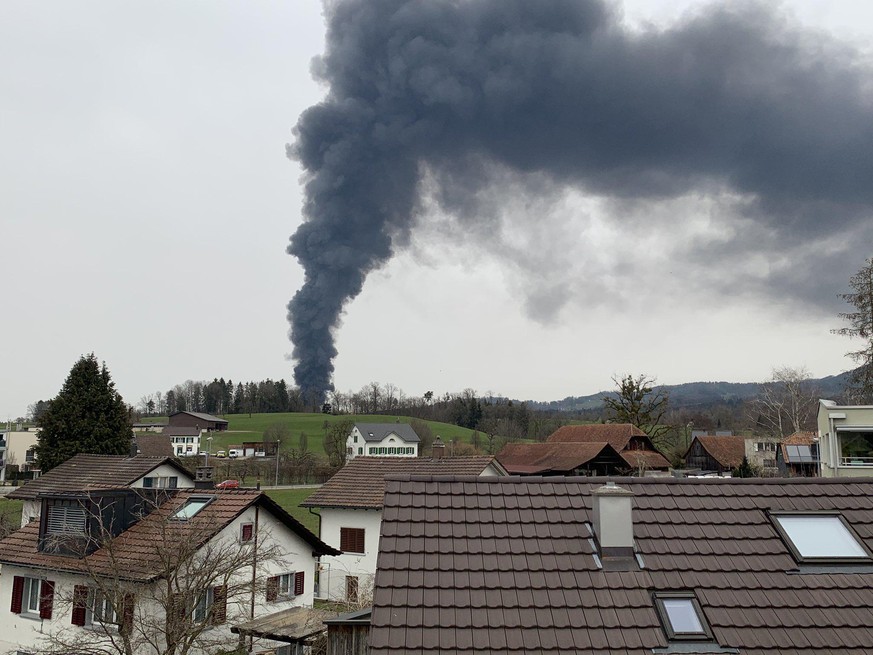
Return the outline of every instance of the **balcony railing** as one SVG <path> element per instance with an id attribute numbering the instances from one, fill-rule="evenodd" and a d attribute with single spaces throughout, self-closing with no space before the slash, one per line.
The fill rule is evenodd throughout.
<path id="1" fill-rule="evenodd" d="M 841 466 L 873 466 L 873 457 L 868 457 L 855 456 L 851 457 L 841 457 Z"/>

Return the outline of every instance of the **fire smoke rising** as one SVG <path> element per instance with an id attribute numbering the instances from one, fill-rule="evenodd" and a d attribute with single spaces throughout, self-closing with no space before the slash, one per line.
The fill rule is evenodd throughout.
<path id="1" fill-rule="evenodd" d="M 767 4 L 712 7 L 665 30 L 631 31 L 623 26 L 614 5 L 596 0 L 332 0 L 326 3 L 327 37 L 325 54 L 314 62 L 314 74 L 329 86 L 326 99 L 302 113 L 287 153 L 306 170 L 304 217 L 287 250 L 303 265 L 306 281 L 288 305 L 296 383 L 314 399 L 333 387 L 334 331 L 345 303 L 359 294 L 367 274 L 387 261 L 420 215 L 423 178 L 436 185 L 434 196 L 446 211 L 476 221 L 476 191 L 493 182 L 493 168 L 543 175 L 557 183 L 615 199 L 663 199 L 718 185 L 750 199 L 744 210 L 748 218 L 785 242 L 814 239 L 838 230 L 857 237 L 866 228 L 873 194 L 873 124 L 870 97 L 871 67 L 856 52 L 829 37 L 802 29 Z M 816 262 L 822 276 L 829 262 Z"/>

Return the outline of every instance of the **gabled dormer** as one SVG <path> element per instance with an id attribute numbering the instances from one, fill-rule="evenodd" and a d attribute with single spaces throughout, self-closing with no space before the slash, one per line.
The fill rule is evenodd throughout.
<path id="1" fill-rule="evenodd" d="M 40 495 L 41 506 L 38 548 L 40 552 L 79 557 L 90 554 L 108 539 L 116 537 L 154 509 L 168 494 L 164 491 L 113 489 Z"/>

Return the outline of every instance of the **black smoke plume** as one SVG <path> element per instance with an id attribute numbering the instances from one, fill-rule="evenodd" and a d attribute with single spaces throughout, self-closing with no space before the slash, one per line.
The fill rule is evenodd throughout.
<path id="1" fill-rule="evenodd" d="M 315 397 L 332 388 L 334 333 L 345 303 L 359 294 L 367 274 L 387 261 L 421 212 L 423 178 L 437 187 L 429 192 L 444 209 L 475 222 L 478 191 L 494 181 L 494 169 L 543 175 L 553 182 L 621 201 L 657 200 L 719 185 L 747 198 L 743 211 L 778 242 L 795 243 L 842 231 L 850 242 L 865 230 L 873 196 L 873 119 L 870 100 L 871 69 L 858 53 L 829 37 L 803 29 L 767 4 L 712 7 L 664 30 L 632 31 L 623 26 L 615 6 L 599 0 L 332 0 L 326 3 L 327 35 L 325 54 L 314 63 L 315 75 L 329 86 L 325 100 L 302 113 L 287 153 L 306 170 L 304 220 L 287 248 L 304 266 L 305 283 L 288 305 L 296 382 Z M 806 267 L 829 268 L 824 262 L 806 262 Z"/>

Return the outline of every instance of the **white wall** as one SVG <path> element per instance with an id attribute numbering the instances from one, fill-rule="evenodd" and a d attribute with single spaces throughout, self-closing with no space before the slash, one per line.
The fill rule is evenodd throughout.
<path id="1" fill-rule="evenodd" d="M 404 441 L 398 434 L 390 433 L 380 441 L 366 441 L 356 425 L 350 434 L 347 438 L 346 451 L 346 459 L 351 460 L 358 456 L 375 456 L 418 457 L 418 442 L 411 443 Z M 377 454 L 373 449 L 380 448 L 388 448 L 390 447 L 411 448 L 414 450 L 410 453 L 404 454 L 393 453 L 389 454 L 387 452 Z"/>
<path id="2" fill-rule="evenodd" d="M 321 558 L 319 599 L 346 600 L 346 576 L 358 576 L 359 594 L 372 587 L 372 579 L 375 573 L 381 522 L 381 510 L 321 508 L 321 540 L 338 549 L 340 548 L 340 527 L 365 529 L 365 554 L 344 554 L 337 556 L 326 556 Z"/>
<path id="3" fill-rule="evenodd" d="M 818 433 L 820 440 L 820 452 L 822 477 L 868 477 L 873 476 L 873 462 L 869 465 L 842 465 L 841 453 L 839 439 L 839 427 L 847 427 L 866 428 L 873 433 L 873 406 L 839 406 L 835 402 L 827 400 L 820 400 L 817 419 Z"/>
<path id="4" fill-rule="evenodd" d="M 176 476 L 178 479 L 177 484 L 177 488 L 194 488 L 194 482 L 192 478 L 169 464 L 162 464 L 146 475 L 133 482 L 130 486 L 133 488 L 143 488 L 143 479 L 146 477 L 167 477 Z"/>

